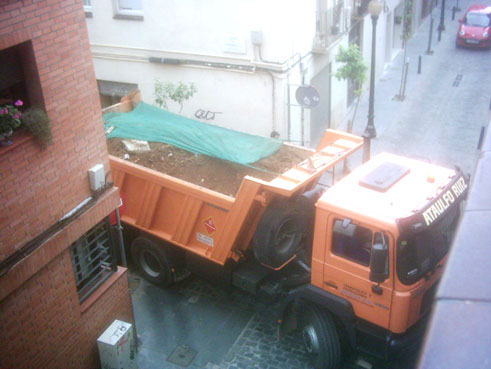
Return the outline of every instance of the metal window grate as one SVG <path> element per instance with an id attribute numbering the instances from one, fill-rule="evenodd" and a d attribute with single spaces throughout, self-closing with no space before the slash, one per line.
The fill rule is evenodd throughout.
<path id="1" fill-rule="evenodd" d="M 94 290 L 112 274 L 116 271 L 117 267 L 113 246 L 109 231 L 109 225 L 107 219 L 99 223 L 70 246 L 70 253 L 75 279 L 78 294 L 80 302 L 87 298 Z"/>

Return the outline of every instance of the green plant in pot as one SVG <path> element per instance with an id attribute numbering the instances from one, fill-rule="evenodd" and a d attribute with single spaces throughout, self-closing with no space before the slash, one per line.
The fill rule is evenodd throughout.
<path id="1" fill-rule="evenodd" d="M 18 108 L 24 104 L 21 100 L 17 100 L 13 105 L 9 104 L 0 107 L 0 146 L 7 146 L 12 144 L 11 136 L 14 131 L 21 126 L 22 122 L 21 120 L 22 114 Z"/>
<path id="2" fill-rule="evenodd" d="M 47 145 L 51 143 L 52 139 L 50 120 L 46 113 L 43 110 L 36 107 L 31 107 L 25 111 L 22 115 L 22 122 L 25 128 L 32 133 L 35 138 L 42 148 L 46 148 Z"/>

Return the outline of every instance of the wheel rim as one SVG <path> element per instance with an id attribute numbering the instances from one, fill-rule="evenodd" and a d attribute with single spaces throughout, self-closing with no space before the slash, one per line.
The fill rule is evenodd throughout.
<path id="1" fill-rule="evenodd" d="M 158 259 L 150 252 L 146 250 L 143 250 L 140 254 L 140 264 L 145 273 L 154 278 L 156 278 L 160 276 L 160 265 Z"/>
<path id="2" fill-rule="evenodd" d="M 289 249 L 296 240 L 298 233 L 298 228 L 294 220 L 288 219 L 281 223 L 276 234 L 275 241 L 275 248 L 277 252 L 281 253 Z"/>
<path id="3" fill-rule="evenodd" d="M 313 354 L 317 354 L 319 351 L 319 340 L 316 332 L 315 329 L 311 323 L 303 328 L 302 334 L 304 345 L 308 353 Z"/>

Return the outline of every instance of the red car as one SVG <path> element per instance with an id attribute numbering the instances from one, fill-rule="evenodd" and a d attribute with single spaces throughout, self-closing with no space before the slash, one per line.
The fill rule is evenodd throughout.
<path id="1" fill-rule="evenodd" d="M 491 48 L 491 5 L 472 5 L 467 11 L 464 17 L 459 20 L 459 29 L 457 34 L 456 43 L 457 46 L 465 46 L 483 48 Z"/>

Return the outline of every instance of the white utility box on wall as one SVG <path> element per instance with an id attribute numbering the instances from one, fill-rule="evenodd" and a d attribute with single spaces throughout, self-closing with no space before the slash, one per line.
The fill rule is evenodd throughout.
<path id="1" fill-rule="evenodd" d="M 104 168 L 103 164 L 98 164 L 89 169 L 89 181 L 91 190 L 96 191 L 103 187 L 105 183 L 105 177 Z"/>
<path id="2" fill-rule="evenodd" d="M 132 325 L 123 321 L 115 320 L 98 339 L 97 342 L 101 364 L 101 369 L 135 369 L 136 342 L 134 338 Z"/>

